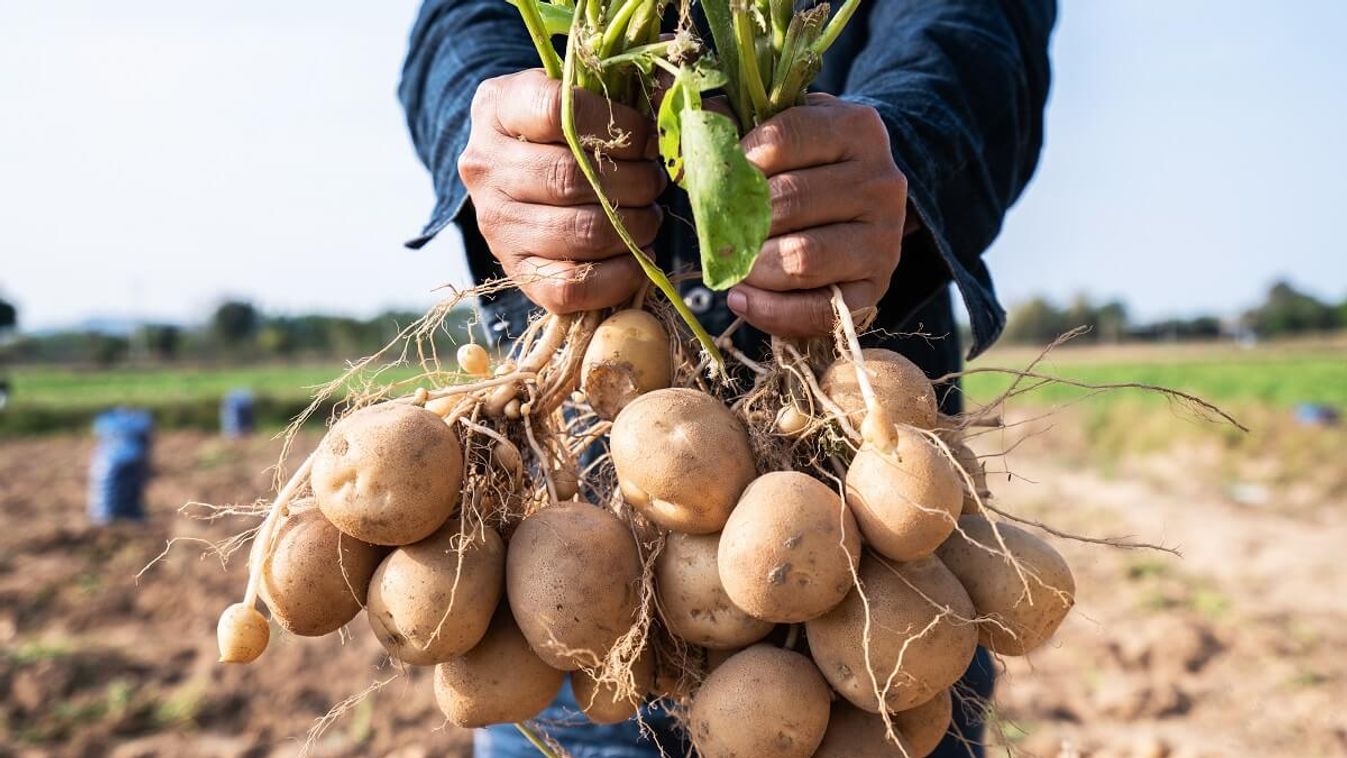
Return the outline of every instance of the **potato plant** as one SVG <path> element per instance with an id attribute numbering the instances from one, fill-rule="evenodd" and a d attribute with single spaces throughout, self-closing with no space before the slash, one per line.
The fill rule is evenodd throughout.
<path id="1" fill-rule="evenodd" d="M 597 158 L 609 138 L 576 134 L 571 88 L 579 86 L 646 110 L 659 124 L 663 164 L 692 199 L 707 285 L 727 288 L 747 274 L 771 224 L 766 183 L 739 150 L 740 133 L 799 102 L 828 47 L 854 12 L 858 0 L 797 12 L 784 0 L 702 2 L 720 55 L 713 59 L 685 23 L 672 39 L 660 36 L 661 0 L 514 0 L 549 74 L 563 81 L 562 121 L 571 150 L 654 288 L 613 311 L 539 316 L 504 354 L 470 343 L 458 348 L 456 370 L 442 367 L 426 339 L 461 300 L 514 285 L 497 281 L 455 296 L 320 393 L 314 407 L 358 372 L 413 355 L 424 371 L 413 383 L 370 384 L 349 398 L 317 449 L 280 488 L 256 533 L 243 600 L 226 608 L 217 626 L 222 662 L 247 663 L 263 655 L 272 632 L 257 600 L 288 633 L 309 636 L 334 633 L 364 611 L 372 632 L 396 662 L 435 667 L 434 695 L 448 722 L 464 727 L 516 722 L 545 755 L 551 750 L 530 724 L 569 676 L 584 711 L 597 724 L 625 720 L 654 698 L 673 701 L 703 758 L 755 755 L 812 756 L 927 755 L 945 734 L 959 696 L 954 688 L 981 643 L 998 655 L 1025 655 L 1047 642 L 1074 604 L 1075 580 L 1058 552 L 991 504 L 986 472 L 965 438 L 995 419 L 942 416 L 931 380 L 899 353 L 862 348 L 854 316 L 833 287 L 837 331 L 831 340 L 773 341 L 764 360 L 725 350 L 752 384 L 721 370 L 728 334 L 712 338 L 687 311 L 668 276 L 631 239 L 601 188 Z M 702 95 L 723 90 L 731 115 L 702 108 Z M 557 34 L 568 40 L 563 58 L 550 45 Z"/>

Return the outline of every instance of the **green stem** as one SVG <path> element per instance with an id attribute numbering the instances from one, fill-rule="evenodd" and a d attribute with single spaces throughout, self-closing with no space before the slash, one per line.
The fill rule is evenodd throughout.
<path id="1" fill-rule="evenodd" d="M 843 4 L 838 11 L 828 22 L 822 34 L 812 47 L 813 52 L 820 57 L 829 49 L 836 40 L 859 6 L 860 0 L 845 0 Z"/>
<path id="2" fill-rule="evenodd" d="M 721 67 L 728 80 L 724 89 L 739 122 L 741 132 L 745 132 L 753 126 L 750 104 L 741 77 L 739 58 L 737 53 L 738 45 L 730 8 L 730 2 L 738 2 L 743 0 L 702 0 L 701 4 L 721 63 Z M 751 45 L 747 50 L 752 51 Z"/>
<path id="3" fill-rule="evenodd" d="M 506 0 L 517 8 L 521 3 L 527 1 L 539 15 L 543 23 L 543 27 L 549 36 L 564 34 L 569 30 L 572 13 L 570 8 L 536 0 Z"/>
<path id="4" fill-rule="evenodd" d="M 563 134 L 582 172 L 593 189 L 606 216 L 631 254 L 635 257 L 643 271 L 669 301 L 719 368 L 723 369 L 723 358 L 712 337 L 708 334 L 688 308 L 674 286 L 660 268 L 635 242 L 606 195 L 598 175 L 581 142 L 576 128 L 574 106 L 574 88 L 576 72 L 575 42 L 580 33 L 582 13 L 577 12 L 571 31 L 571 40 L 567 47 L 561 78 L 561 110 Z M 580 7 L 597 4 L 597 0 L 580 0 Z"/>
<path id="5" fill-rule="evenodd" d="M 626 63 L 634 63 L 641 58 L 649 56 L 654 64 L 658 65 L 663 62 L 663 54 L 667 53 L 674 43 L 671 39 L 670 41 L 657 42 L 629 48 L 622 53 L 603 58 L 600 64 L 606 69 Z"/>
<path id="6" fill-rule="evenodd" d="M 557 758 L 556 754 L 542 740 L 532 728 L 523 723 L 515 723 L 514 726 L 545 758 Z"/>
<path id="7" fill-rule="evenodd" d="M 608 57 L 623 39 L 632 17 L 641 6 L 645 0 L 624 0 L 610 21 L 604 32 L 596 53 L 601 58 Z"/>
<path id="8" fill-rule="evenodd" d="M 555 79 L 560 77 L 562 67 L 561 62 L 555 50 L 552 46 L 549 35 L 537 5 L 531 0 L 523 0 L 516 5 L 545 70 L 549 78 Z"/>
<path id="9" fill-rule="evenodd" d="M 741 7 L 733 10 L 733 24 L 736 35 L 741 78 L 747 88 L 753 111 L 752 123 L 761 123 L 762 115 L 769 110 L 769 103 L 758 65 L 757 48 L 752 27 L 753 22 L 747 9 Z M 733 0 L 738 3 L 743 0 Z"/>
<path id="10" fill-rule="evenodd" d="M 773 49 L 779 54 L 785 48 L 785 44 L 788 37 L 788 30 L 793 17 L 793 0 L 769 0 Z"/>

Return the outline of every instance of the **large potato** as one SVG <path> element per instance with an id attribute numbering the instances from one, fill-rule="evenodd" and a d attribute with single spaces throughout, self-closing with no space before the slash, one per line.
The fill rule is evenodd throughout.
<path id="1" fill-rule="evenodd" d="M 738 607 L 756 618 L 782 623 L 800 622 L 820 615 L 841 602 L 853 586 L 852 570 L 861 554 L 860 534 L 853 517 L 834 490 L 804 473 L 783 471 L 764 474 L 747 487 L 721 533 L 718 555 L 719 574 L 727 596 Z"/>
<path id="2" fill-rule="evenodd" d="M 996 653 L 1007 655 L 1023 655 L 1046 643 L 1074 605 L 1075 581 L 1067 563 L 1049 544 L 1023 529 L 1002 522 L 995 525 L 1011 557 L 1023 569 L 1023 580 L 1011 560 L 1003 553 L 990 521 L 980 516 L 964 516 L 959 519 L 961 534 L 955 533 L 938 551 L 939 556 L 965 587 L 980 617 L 987 619 L 979 625 L 981 644 Z"/>
<path id="3" fill-rule="evenodd" d="M 577 702 L 590 721 L 597 724 L 614 724 L 623 722 L 635 716 L 641 704 L 655 684 L 654 653 L 647 647 L 643 655 L 639 656 L 632 666 L 631 681 L 626 683 L 622 691 L 634 684 L 634 689 L 623 695 L 619 688 L 610 682 L 599 682 L 583 669 L 574 671 L 570 675 L 573 692 Z"/>
<path id="4" fill-rule="evenodd" d="M 647 517 L 664 528 L 684 533 L 705 534 L 720 531 L 744 488 L 757 474 L 746 429 L 720 401 L 696 389 L 668 388 L 641 395 L 626 406 L 618 416 L 611 432 L 611 455 L 625 500 Z"/>
<path id="5" fill-rule="evenodd" d="M 827 685 L 807 657 L 791 651 L 760 644 L 748 648 L 727 660 L 709 675 L 693 699 L 689 715 L 691 736 L 700 758 L 742 758 L 762 756 L 777 758 L 809 758 L 817 748 L 827 728 L 830 694 Z"/>
<path id="6" fill-rule="evenodd" d="M 275 620 L 289 632 L 302 636 L 322 636 L 338 629 L 353 619 L 364 606 L 371 577 L 388 550 L 343 534 L 328 522 L 310 498 L 291 503 L 288 516 L 278 523 L 270 555 L 262 562 L 259 592 Z M 254 558 L 264 546 L 260 540 L 255 546 Z"/>
<path id="7" fill-rule="evenodd" d="M 964 489 L 954 466 L 940 449 L 922 434 L 909 427 L 899 431 L 896 451 L 886 454 L 866 445 L 857 453 L 846 475 L 846 500 L 867 542 L 873 549 L 894 560 L 909 561 L 931 554 L 951 533 L 962 508 Z"/>
<path id="8" fill-rule="evenodd" d="M 862 351 L 865 361 L 865 369 L 877 399 L 888 413 L 892 422 L 929 430 L 935 428 L 937 421 L 937 402 L 933 386 L 922 370 L 904 356 L 889 350 L 877 348 L 867 348 Z M 827 368 L 819 379 L 820 387 L 827 396 L 840 407 L 854 426 L 859 427 L 866 414 L 866 407 L 857 382 L 854 363 L 846 359 L 839 359 Z"/>
<path id="9" fill-rule="evenodd" d="M 805 624 L 812 657 L 835 690 L 851 703 L 871 713 L 878 713 L 882 704 L 877 692 L 884 692 L 883 704 L 891 712 L 909 709 L 926 702 L 957 681 L 971 662 L 978 642 L 972 602 L 954 575 L 934 555 L 908 563 L 892 564 L 867 553 L 859 567 L 861 585 L 869 606 L 869 669 L 866 654 L 866 605 L 854 590 L 836 609 Z"/>
<path id="10" fill-rule="evenodd" d="M 333 425 L 313 457 L 311 483 L 320 509 L 331 523 L 346 534 L 369 543 L 393 546 L 410 544 L 430 536 L 450 517 L 458 501 L 463 481 L 463 459 L 459 441 L 454 431 L 432 412 L 406 404 L 387 403 L 360 409 Z"/>
<path id="11" fill-rule="evenodd" d="M 668 337 L 662 325 L 654 315 L 638 309 L 616 311 L 598 326 L 584 354 L 581 371 L 581 386 L 589 403 L 600 417 L 611 420 L 632 400 L 640 394 L 668 387 L 672 378 L 672 364 Z"/>
<path id="12" fill-rule="evenodd" d="M 481 643 L 465 653 L 436 666 L 434 680 L 435 700 L 447 719 L 457 727 L 478 728 L 493 724 L 525 722 L 535 717 L 557 696 L 565 677 L 563 673 L 547 665 L 534 653 L 511 617 L 508 606 L 502 603 Z"/>
<path id="13" fill-rule="evenodd" d="M 659 611 L 666 627 L 674 634 L 689 643 L 712 649 L 737 649 L 763 638 L 773 629 L 773 623 L 751 617 L 731 602 L 721 582 L 717 561 L 720 535 L 687 535 L 674 532 L 669 534 L 654 567 Z"/>
<path id="14" fill-rule="evenodd" d="M 891 715 L 893 731 L 898 740 L 898 745 L 889 740 L 889 733 L 881 716 L 861 710 L 842 700 L 834 702 L 825 738 L 813 758 L 892 758 L 899 755 L 908 758 L 923 758 L 933 752 L 948 732 L 952 716 L 952 697 L 947 690 L 920 706 Z"/>
<path id="15" fill-rule="evenodd" d="M 433 665 L 469 650 L 482 639 L 499 601 L 503 585 L 505 546 L 495 531 L 488 527 L 473 527 L 460 534 L 461 522 L 455 517 L 428 539 L 394 550 L 378 567 L 371 582 L 368 597 L 367 617 L 377 638 L 395 658 L 411 665 Z"/>
<path id="16" fill-rule="evenodd" d="M 642 568 L 636 543 L 627 525 L 608 510 L 574 500 L 545 507 L 526 518 L 514 532 L 509 545 L 506 566 L 507 595 L 514 616 L 536 653 L 548 664 L 564 671 L 597 664 L 633 625 L 638 604 Z"/>

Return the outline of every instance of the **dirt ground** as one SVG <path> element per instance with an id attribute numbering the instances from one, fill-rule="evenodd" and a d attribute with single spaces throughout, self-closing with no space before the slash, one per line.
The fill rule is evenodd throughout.
<path id="1" fill-rule="evenodd" d="M 247 526 L 242 518 L 202 523 L 177 513 L 184 502 L 247 503 L 267 491 L 278 445 L 267 439 L 233 442 L 195 433 L 170 433 L 157 439 L 148 523 L 95 530 L 85 520 L 86 468 L 93 443 L 79 436 L 0 442 L 0 756 L 297 756 L 313 722 L 345 698 L 381 681 L 384 688 L 343 715 L 317 742 L 318 756 L 466 756 L 468 735 L 441 727 L 425 669 L 402 673 L 390 666 L 360 617 L 350 626 L 348 638 L 302 639 L 279 635 L 259 665 L 231 668 L 215 663 L 214 622 L 221 608 L 240 597 L 245 580 L 241 554 L 226 570 L 197 543 L 180 540 L 166 558 L 136 581 L 136 575 L 173 537 L 218 540 Z M 1152 456 L 1117 467 L 1107 476 L 1033 440 L 1011 456 L 1012 481 L 993 476 L 998 506 L 1064 529 L 1096 535 L 1128 535 L 1182 550 L 1183 558 L 1154 551 L 1130 551 L 1058 540 L 1078 575 L 1078 609 L 1048 648 L 1006 665 L 995 711 L 1006 742 L 1017 755 L 1157 758 L 1192 756 L 1347 756 L 1347 662 L 1341 652 L 1347 644 L 1347 502 L 1337 501 L 1301 515 L 1194 474 L 1213 468 L 1200 451 Z M 1005 443 L 991 438 L 978 442 L 985 450 Z"/>

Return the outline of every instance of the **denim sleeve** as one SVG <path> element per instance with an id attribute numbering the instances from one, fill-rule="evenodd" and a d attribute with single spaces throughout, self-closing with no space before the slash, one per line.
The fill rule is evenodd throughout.
<path id="1" fill-rule="evenodd" d="M 981 256 L 999 231 L 1004 214 L 1024 189 L 1037 163 L 1043 137 L 1043 114 L 1049 86 L 1048 40 L 1057 13 L 1054 0 L 872 0 L 866 39 L 848 72 L 842 94 L 845 99 L 875 107 L 887 126 L 896 163 L 908 178 L 910 204 L 923 222 L 922 237 L 904 244 L 915 260 L 897 270 L 903 284 L 891 290 L 900 301 L 890 306 L 912 311 L 952 280 L 957 286 L 968 310 L 973 333 L 970 357 L 983 352 L 999 335 L 1006 319 Z M 926 260 L 918 260 L 922 251 L 931 251 Z"/>
<path id="2" fill-rule="evenodd" d="M 457 172 L 457 159 L 466 147 L 470 128 L 470 106 L 478 84 L 487 79 L 539 66 L 537 54 L 515 8 L 503 0 L 426 0 L 414 25 L 398 91 L 416 151 L 432 175 L 437 200 L 430 219 L 420 235 L 407 244 L 418 249 L 455 219 L 467 199 L 467 192 Z"/>

